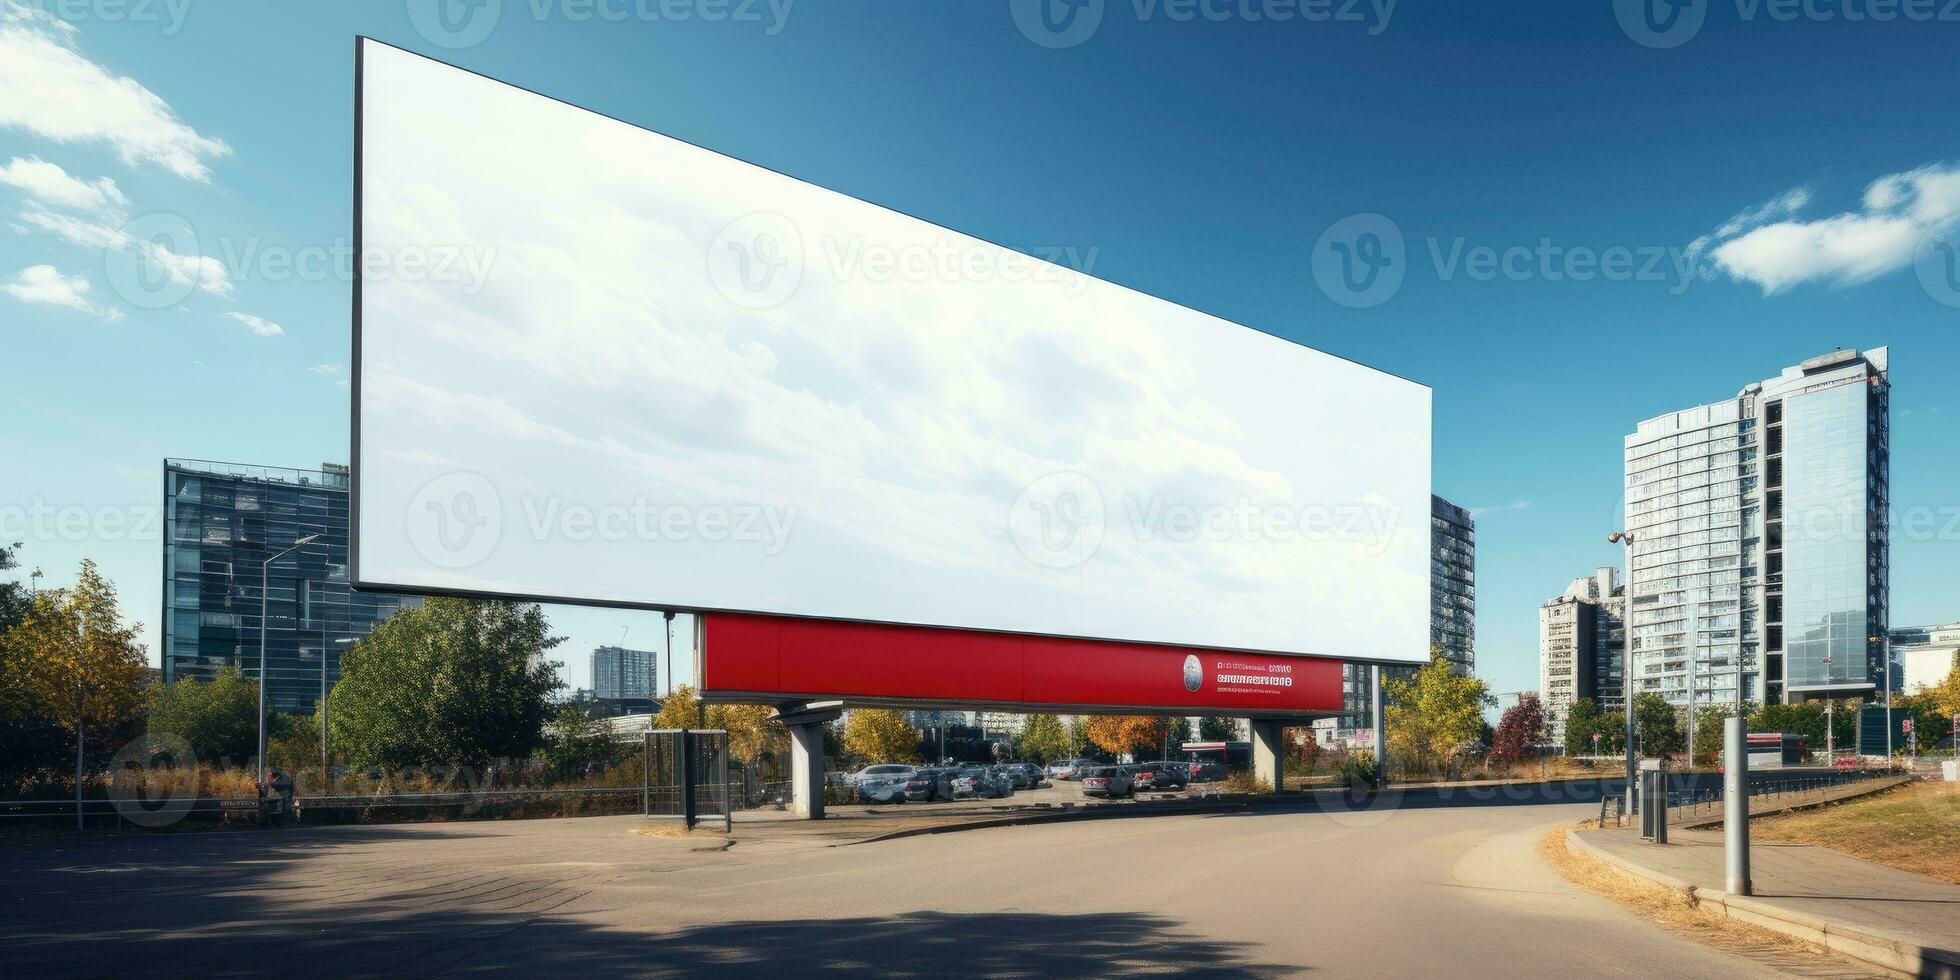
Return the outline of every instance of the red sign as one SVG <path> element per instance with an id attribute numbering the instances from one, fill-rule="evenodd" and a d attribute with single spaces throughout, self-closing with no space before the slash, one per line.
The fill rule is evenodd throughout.
<path id="1" fill-rule="evenodd" d="M 755 700 L 838 699 L 861 704 L 928 704 L 936 702 L 1011 710 L 1122 710 L 1274 716 L 1336 713 L 1344 709 L 1340 660 L 1218 651 L 1140 644 L 739 614 L 704 614 L 701 618 L 700 667 L 704 694 L 712 698 Z"/>

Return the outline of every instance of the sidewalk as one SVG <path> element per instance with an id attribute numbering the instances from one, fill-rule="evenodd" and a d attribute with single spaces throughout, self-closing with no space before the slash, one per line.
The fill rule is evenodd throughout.
<path id="1" fill-rule="evenodd" d="M 1665 847 L 1644 842 L 1633 827 L 1570 832 L 1573 849 L 1610 863 L 1624 871 L 1677 890 L 1732 917 L 1827 946 L 1846 955 L 1913 976 L 1960 978 L 1960 886 L 1866 862 L 1826 848 L 1789 844 L 1753 844 L 1751 849 L 1753 897 L 1725 894 L 1725 856 L 1720 832 L 1676 830 Z"/>

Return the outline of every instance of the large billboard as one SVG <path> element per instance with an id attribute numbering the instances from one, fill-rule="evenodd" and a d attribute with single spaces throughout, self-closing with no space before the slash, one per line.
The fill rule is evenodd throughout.
<path id="1" fill-rule="evenodd" d="M 357 52 L 354 581 L 362 587 L 698 611 L 737 612 L 1391 662 L 1422 661 L 1428 644 L 1430 394 L 1427 387 L 662 135 L 365 39 Z"/>

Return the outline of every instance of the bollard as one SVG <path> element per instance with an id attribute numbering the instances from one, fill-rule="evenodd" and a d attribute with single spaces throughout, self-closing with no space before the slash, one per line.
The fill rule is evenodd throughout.
<path id="1" fill-rule="evenodd" d="M 1749 811 L 1746 720 L 1738 715 L 1725 720 L 1726 738 L 1724 772 L 1725 795 L 1724 828 L 1726 859 L 1726 889 L 1729 894 L 1747 896 L 1752 894 L 1749 855 Z"/>

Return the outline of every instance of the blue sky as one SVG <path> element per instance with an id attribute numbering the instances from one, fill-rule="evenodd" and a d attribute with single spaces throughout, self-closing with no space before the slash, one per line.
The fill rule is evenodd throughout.
<path id="1" fill-rule="evenodd" d="M 1690 4 L 1699 28 L 1650 40 L 1633 5 L 1404 3 L 1354 7 L 1360 22 L 1265 16 L 1316 7 L 1105 0 L 1088 36 L 1046 34 L 1014 3 L 575 4 L 488 0 L 496 23 L 481 40 L 417 29 L 418 2 L 50 4 L 46 15 L 9 7 L 0 28 L 0 319 L 9 369 L 0 388 L 0 535 L 26 539 L 25 559 L 60 585 L 85 555 L 103 563 L 147 627 L 157 606 L 155 511 L 165 455 L 296 466 L 347 459 L 349 282 L 329 270 L 289 271 L 280 258 L 324 256 L 350 236 L 352 36 L 364 33 L 981 237 L 1030 250 L 1074 247 L 1100 276 L 1424 382 L 1435 388 L 1435 490 L 1479 514 L 1479 670 L 1499 692 L 1536 687 L 1536 607 L 1573 577 L 1620 556 L 1602 537 L 1617 524 L 1620 438 L 1641 418 L 1722 397 L 1795 361 L 1839 347 L 1892 347 L 1895 510 L 1927 515 L 1921 532 L 1894 534 L 1894 621 L 1960 620 L 1952 563 L 1960 535 L 1960 447 L 1949 375 L 1960 346 L 1960 296 L 1940 280 L 1939 251 L 1960 211 L 1951 62 L 1960 23 L 1903 17 L 1880 23 L 1862 3 L 1811 5 L 1820 18 L 1738 0 Z M 1363 296 L 1343 291 L 1323 233 L 1400 236 L 1400 286 Z M 557 610 L 575 683 L 590 645 L 659 635 L 657 615 Z M 133 219 L 196 236 L 143 259 L 106 236 Z M 37 524 L 36 507 L 83 512 L 80 529 Z M 1524 250 L 1490 276 L 1475 272 L 1478 250 Z"/>

